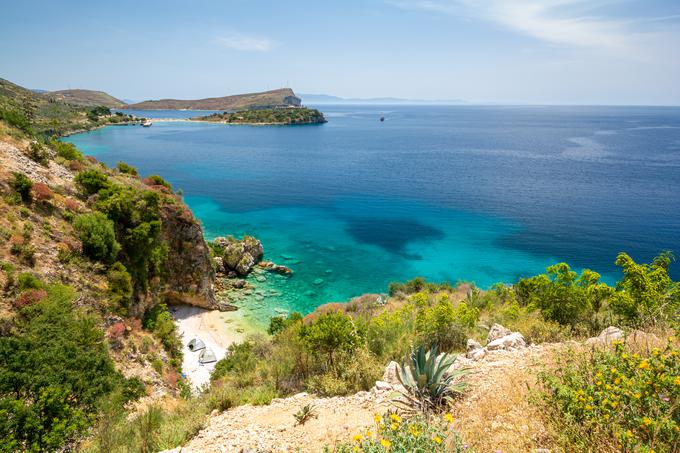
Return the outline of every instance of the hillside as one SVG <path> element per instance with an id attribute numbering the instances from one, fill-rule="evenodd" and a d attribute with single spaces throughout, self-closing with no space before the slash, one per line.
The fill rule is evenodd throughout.
<path id="1" fill-rule="evenodd" d="M 172 99 L 152 100 L 144 101 L 139 103 L 127 105 L 125 109 L 160 110 L 172 109 L 205 110 L 239 110 L 261 108 L 267 108 L 291 106 L 299 106 L 301 102 L 291 88 L 282 88 L 268 91 L 194 100 L 184 100 Z"/>
<path id="2" fill-rule="evenodd" d="M 90 106 L 86 105 L 78 105 L 60 100 L 61 95 L 52 97 L 48 94 L 40 94 L 0 78 L 0 118 L 30 134 L 36 134 L 40 136 L 62 136 L 78 131 L 93 129 L 108 124 L 134 124 L 139 123 L 136 119 L 122 113 L 112 114 L 107 106 L 103 105 Z M 106 94 L 97 92 L 88 92 L 89 99 L 93 101 L 97 99 L 111 103 Z M 95 97 L 92 93 L 98 93 Z M 80 101 L 85 102 L 83 97 Z"/>
<path id="3" fill-rule="evenodd" d="M 80 106 L 91 107 L 102 106 L 110 108 L 120 108 L 126 105 L 124 102 L 104 92 L 91 90 L 79 89 L 71 89 L 65 90 L 53 91 L 42 94 L 49 99 L 74 105 Z"/>
<path id="4" fill-rule="evenodd" d="M 323 114 L 319 110 L 301 107 L 288 108 L 261 109 L 238 111 L 231 113 L 220 113 L 194 118 L 192 120 L 197 121 L 218 122 L 230 124 L 263 125 L 290 125 L 313 124 L 321 124 L 327 122 Z"/>

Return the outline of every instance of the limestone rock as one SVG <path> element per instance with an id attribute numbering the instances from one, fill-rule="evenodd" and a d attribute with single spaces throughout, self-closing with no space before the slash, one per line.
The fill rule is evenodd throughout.
<path id="1" fill-rule="evenodd" d="M 240 276 L 244 276 L 248 274 L 258 262 L 260 262 L 263 256 L 263 247 L 259 240 L 251 236 L 245 235 L 242 240 L 238 240 L 232 237 L 219 237 L 215 239 L 214 243 L 221 251 L 224 269 L 226 273 L 233 272 Z"/>
<path id="2" fill-rule="evenodd" d="M 467 347 L 466 358 L 474 360 L 479 360 L 486 356 L 486 349 L 482 347 L 480 343 L 472 339 L 467 339 Z"/>
<path id="3" fill-rule="evenodd" d="M 523 349 L 527 347 L 524 337 L 518 332 L 514 332 L 492 341 L 486 345 L 486 349 L 490 351 L 497 350 L 512 350 Z"/>
<path id="4" fill-rule="evenodd" d="M 585 342 L 588 344 L 593 344 L 610 345 L 613 341 L 618 340 L 622 340 L 624 337 L 624 332 L 620 329 L 613 326 L 609 326 L 600 333 L 597 337 L 590 338 Z"/>
<path id="5" fill-rule="evenodd" d="M 393 385 L 400 384 L 400 382 L 398 378 L 400 367 L 398 363 L 392 360 L 385 369 L 382 379 L 382 381 L 386 382 Z"/>
<path id="6" fill-rule="evenodd" d="M 510 330 L 499 324 L 493 324 L 489 331 L 487 339 L 487 343 L 490 343 L 505 336 L 509 335 L 512 333 Z"/>

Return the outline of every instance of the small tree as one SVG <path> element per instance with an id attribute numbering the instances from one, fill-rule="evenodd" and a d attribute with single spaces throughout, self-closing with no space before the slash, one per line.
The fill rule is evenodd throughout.
<path id="1" fill-rule="evenodd" d="M 359 343 L 359 338 L 354 324 L 352 318 L 339 312 L 331 312 L 321 316 L 315 321 L 308 325 L 303 326 L 300 332 L 300 338 L 308 351 L 313 354 L 325 354 L 327 357 L 327 364 L 331 366 L 334 364 L 334 354 L 339 351 L 354 351 L 357 347 Z"/>
<path id="2" fill-rule="evenodd" d="M 75 178 L 76 183 L 84 190 L 87 195 L 95 194 L 101 190 L 110 186 L 110 182 L 105 174 L 95 169 L 90 169 L 77 174 Z"/>
<path id="3" fill-rule="evenodd" d="M 74 226 L 82 243 L 85 255 L 94 260 L 106 262 L 113 262 L 120 251 L 120 246 L 115 237 L 114 227 L 113 222 L 100 212 L 86 213 L 75 218 Z"/>
<path id="4" fill-rule="evenodd" d="M 30 201 L 31 197 L 31 193 L 30 192 L 33 185 L 32 181 L 24 174 L 17 172 L 13 172 L 14 179 L 11 183 L 12 188 L 21 196 L 22 200 L 26 201 Z"/>

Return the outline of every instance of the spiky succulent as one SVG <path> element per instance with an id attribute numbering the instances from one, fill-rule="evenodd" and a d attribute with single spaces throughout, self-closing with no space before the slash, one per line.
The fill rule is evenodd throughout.
<path id="1" fill-rule="evenodd" d="M 465 384 L 461 379 L 468 371 L 464 369 L 450 370 L 457 357 L 444 353 L 439 356 L 436 346 L 428 350 L 421 346 L 412 352 L 400 369 L 397 377 L 404 387 L 399 398 L 395 402 L 400 408 L 408 412 L 419 412 L 427 414 L 444 410 L 456 396 L 464 392 Z"/>

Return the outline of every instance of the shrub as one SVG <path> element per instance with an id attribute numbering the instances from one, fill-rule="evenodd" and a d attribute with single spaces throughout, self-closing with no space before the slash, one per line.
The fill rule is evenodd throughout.
<path id="1" fill-rule="evenodd" d="M 162 186 L 166 188 L 170 191 L 172 191 L 172 186 L 160 176 L 158 175 L 151 175 L 147 177 L 142 181 L 147 185 L 152 186 Z"/>
<path id="2" fill-rule="evenodd" d="M 480 309 L 474 308 L 469 308 L 465 302 L 460 302 L 455 307 L 450 301 L 448 295 L 444 294 L 438 298 L 438 302 L 432 307 L 424 307 L 425 301 L 415 303 L 420 306 L 416 318 L 416 330 L 420 337 L 420 342 L 438 346 L 442 350 L 463 349 L 466 343 L 467 335 L 467 329 L 474 327 L 479 318 Z M 422 300 L 427 297 L 424 293 L 419 293 L 415 297 L 419 295 Z"/>
<path id="3" fill-rule="evenodd" d="M 295 323 L 301 322 L 303 318 L 302 314 L 298 312 L 291 312 L 287 317 L 281 316 L 277 316 L 270 318 L 270 324 L 267 331 L 270 335 L 275 335 L 282 331 L 291 325 Z"/>
<path id="4" fill-rule="evenodd" d="M 308 421 L 312 419 L 318 418 L 318 414 L 314 405 L 308 404 L 299 409 L 294 415 L 296 421 L 296 425 L 304 425 Z"/>
<path id="5" fill-rule="evenodd" d="M 35 304 L 41 301 L 47 297 L 47 292 L 42 289 L 28 289 L 20 294 L 14 301 L 13 304 L 14 308 L 19 309 Z"/>
<path id="6" fill-rule="evenodd" d="M 49 154 L 45 147 L 40 143 L 36 141 L 32 141 L 25 152 L 28 157 L 32 160 L 44 166 L 48 165 L 49 158 Z"/>
<path id="7" fill-rule="evenodd" d="M 631 257 L 624 253 L 619 253 L 615 263 L 622 268 L 623 278 L 617 285 L 617 291 L 611 301 L 611 305 L 615 312 L 623 316 L 630 325 L 643 326 L 665 324 L 677 318 L 680 307 L 680 283 L 672 281 L 669 275 L 669 268 L 674 256 L 669 252 L 665 252 L 654 258 L 651 264 L 638 264 Z"/>
<path id="8" fill-rule="evenodd" d="M 117 262 L 112 265 L 107 274 L 109 299 L 113 307 L 122 312 L 122 314 L 127 315 L 130 302 L 131 302 L 133 293 L 132 284 L 132 278 L 123 264 L 119 262 Z"/>
<path id="9" fill-rule="evenodd" d="M 408 359 L 401 367 L 397 377 L 405 389 L 401 392 L 401 397 L 396 402 L 398 406 L 409 412 L 421 413 L 427 415 L 434 412 L 439 412 L 447 408 L 456 396 L 461 394 L 466 385 L 459 379 L 468 373 L 464 369 L 450 370 L 457 357 L 452 358 L 445 353 L 438 357 L 436 346 L 427 350 L 421 345 L 417 350 L 413 351 Z"/>
<path id="10" fill-rule="evenodd" d="M 11 183 L 12 188 L 20 195 L 23 201 L 30 201 L 30 192 L 33 185 L 32 181 L 24 174 L 17 172 L 13 172 L 13 179 Z"/>
<path id="11" fill-rule="evenodd" d="M 131 175 L 136 176 L 138 175 L 136 168 L 124 162 L 120 161 L 117 164 L 117 169 L 122 173 Z"/>
<path id="12" fill-rule="evenodd" d="M 78 173 L 75 178 L 76 183 L 82 188 L 87 195 L 91 195 L 97 193 L 101 190 L 110 187 L 110 182 L 107 176 L 100 171 L 95 169 L 90 169 Z"/>
<path id="13" fill-rule="evenodd" d="M 460 452 L 469 451 L 457 434 L 450 429 L 450 423 L 454 420 L 450 414 L 446 414 L 442 417 L 432 417 L 428 419 L 420 416 L 405 418 L 395 413 L 388 413 L 383 416 L 377 414 L 374 419 L 376 424 L 375 431 L 370 429 L 360 434 L 355 435 L 352 442 L 340 443 L 324 449 L 325 453 L 347 453 L 360 451 L 370 453 L 381 453 L 385 452 L 398 453 L 427 452 Z"/>
<path id="14" fill-rule="evenodd" d="M 59 285 L 46 288 L 47 297 L 40 302 L 24 307 L 16 319 L 10 336 L 0 336 L 0 415 L 0 451 L 61 451 L 64 445 L 81 437 L 94 418 L 99 399 L 125 386 L 125 380 L 116 370 L 108 355 L 102 332 L 97 326 L 97 320 L 71 305 L 75 295 L 72 289 Z"/>
<path id="15" fill-rule="evenodd" d="M 559 263 L 547 268 L 547 274 L 520 280 L 515 286 L 516 292 L 522 305 L 534 305 L 541 309 L 543 316 L 548 320 L 556 321 L 561 324 L 575 326 L 579 324 L 590 322 L 592 313 L 599 311 L 602 304 L 613 293 L 613 289 L 607 285 L 599 282 L 600 277 L 598 273 L 585 269 L 580 276 L 565 263 Z M 600 326 L 588 325 L 590 331 L 596 331 Z"/>
<path id="16" fill-rule="evenodd" d="M 45 183 L 37 182 L 33 184 L 31 191 L 32 198 L 37 201 L 44 202 L 49 200 L 53 198 L 53 193 L 51 189 Z"/>
<path id="17" fill-rule="evenodd" d="M 50 145 L 55 151 L 58 156 L 70 161 L 82 161 L 83 157 L 82 153 L 72 143 L 64 142 L 57 140 L 53 139 L 50 143 Z"/>
<path id="18" fill-rule="evenodd" d="M 146 314 L 143 321 L 144 328 L 153 332 L 163 345 L 165 349 L 175 361 L 175 363 L 181 363 L 182 353 L 182 344 L 178 334 L 176 326 L 172 317 L 165 304 L 160 304 L 155 306 L 150 310 Z"/>
<path id="19" fill-rule="evenodd" d="M 44 285 L 36 276 L 29 272 L 24 272 L 18 275 L 18 286 L 20 291 L 24 291 L 28 289 L 43 289 Z"/>
<path id="20" fill-rule="evenodd" d="M 327 359 L 327 364 L 332 366 L 334 362 L 334 354 L 340 351 L 345 351 L 350 352 L 356 349 L 359 342 L 359 338 L 354 323 L 350 317 L 339 312 L 323 314 L 319 318 L 308 325 L 304 325 L 300 331 L 299 335 L 308 352 L 314 355 L 321 354 L 325 354 Z"/>
<path id="21" fill-rule="evenodd" d="M 652 349 L 648 354 L 640 355 L 631 351 L 620 341 L 614 342 L 614 349 L 598 349 L 587 352 L 568 352 L 561 362 L 562 366 L 552 371 L 541 373 L 539 377 L 543 387 L 542 400 L 549 410 L 552 422 L 563 437 L 559 439 L 569 451 L 594 451 L 601 450 L 674 452 L 680 447 L 680 407 L 678 403 L 680 392 L 680 366 L 678 346 L 669 341 L 665 349 Z"/>
<path id="22" fill-rule="evenodd" d="M 74 226 L 82 243 L 83 251 L 85 255 L 92 259 L 108 263 L 114 261 L 120 249 L 120 245 L 116 240 L 113 226 L 113 222 L 108 219 L 105 215 L 99 212 L 90 213 L 79 215 L 74 221 Z"/>
<path id="23" fill-rule="evenodd" d="M 65 198 L 64 201 L 64 205 L 67 210 L 73 213 L 77 213 L 81 210 L 81 206 L 79 202 L 71 198 Z"/>

